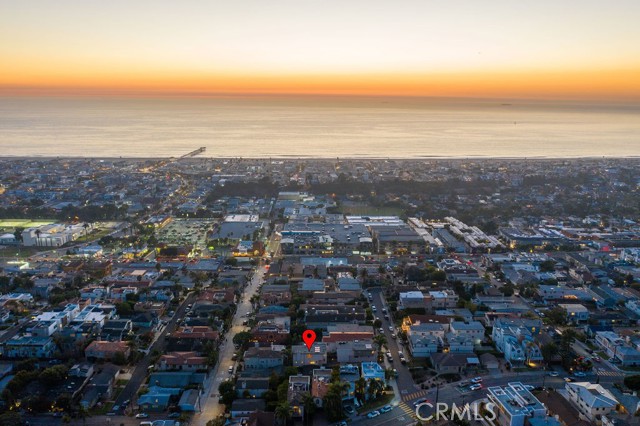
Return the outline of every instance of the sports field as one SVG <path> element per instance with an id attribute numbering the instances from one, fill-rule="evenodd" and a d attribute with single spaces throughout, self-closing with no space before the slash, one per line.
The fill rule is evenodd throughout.
<path id="1" fill-rule="evenodd" d="M 55 223 L 56 221 L 52 219 L 51 220 L 41 219 L 34 220 L 28 219 L 0 219 L 0 229 L 15 228 L 19 227 L 26 228 L 40 226 Z"/>

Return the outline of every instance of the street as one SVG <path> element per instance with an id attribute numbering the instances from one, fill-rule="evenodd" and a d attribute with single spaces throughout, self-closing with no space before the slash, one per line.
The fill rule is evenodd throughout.
<path id="1" fill-rule="evenodd" d="M 158 337 L 156 341 L 151 346 L 147 354 L 137 364 L 131 378 L 115 402 L 115 405 L 120 405 L 124 410 L 123 401 L 130 400 L 135 405 L 134 399 L 139 388 L 146 378 L 150 364 L 151 353 L 155 350 L 157 350 L 164 354 L 164 346 L 166 334 L 173 332 L 176 328 L 177 322 L 183 318 L 188 305 L 195 300 L 195 293 L 190 293 L 176 311 L 174 315 Z"/>
<path id="2" fill-rule="evenodd" d="M 232 328 L 226 333 L 226 338 L 219 348 L 219 359 L 204 387 L 201 403 L 201 411 L 194 414 L 190 424 L 194 426 L 205 426 L 208 421 L 220 415 L 224 412 L 223 406 L 218 401 L 218 386 L 225 380 L 230 378 L 227 369 L 233 365 L 235 370 L 235 362 L 231 360 L 235 350 L 233 342 L 233 337 L 238 333 L 247 329 L 242 324 L 247 315 L 253 311 L 250 301 L 251 297 L 256 294 L 263 280 L 266 269 L 264 265 L 260 265 L 255 271 L 251 280 L 245 289 L 241 301 L 238 305 L 232 324 Z"/>

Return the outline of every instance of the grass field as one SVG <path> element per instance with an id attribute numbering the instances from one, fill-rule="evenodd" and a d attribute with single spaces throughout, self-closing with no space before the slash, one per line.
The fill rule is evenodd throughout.
<path id="1" fill-rule="evenodd" d="M 340 206 L 340 212 L 345 214 L 356 215 L 386 216 L 399 216 L 403 213 L 403 209 L 395 207 L 379 207 L 373 206 L 363 203 L 345 203 Z"/>
<path id="2" fill-rule="evenodd" d="M 12 228 L 21 227 L 26 228 L 40 226 L 55 223 L 55 220 L 41 220 L 19 219 L 0 219 L 0 228 Z"/>

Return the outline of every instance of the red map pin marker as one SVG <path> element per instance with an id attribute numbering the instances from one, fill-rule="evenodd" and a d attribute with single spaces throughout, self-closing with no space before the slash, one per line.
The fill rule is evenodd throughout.
<path id="1" fill-rule="evenodd" d="M 307 330 L 302 334 L 302 338 L 306 345 L 309 351 L 310 351 L 316 339 L 316 333 L 312 330 Z"/>

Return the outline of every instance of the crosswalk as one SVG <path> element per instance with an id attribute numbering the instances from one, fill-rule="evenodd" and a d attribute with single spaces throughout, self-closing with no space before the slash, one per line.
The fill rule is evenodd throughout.
<path id="1" fill-rule="evenodd" d="M 418 418 L 416 416 L 415 409 L 414 409 L 407 404 L 406 402 L 402 401 L 398 406 L 400 410 L 401 410 L 406 414 L 414 418 Z"/>
<path id="2" fill-rule="evenodd" d="M 428 392 L 427 390 L 421 390 L 419 391 L 402 395 L 402 400 L 405 401 L 410 401 L 426 396 Z"/>
<path id="3" fill-rule="evenodd" d="M 618 371 L 598 371 L 597 374 L 598 376 L 613 377 L 624 377 L 625 375 L 625 373 Z"/>

